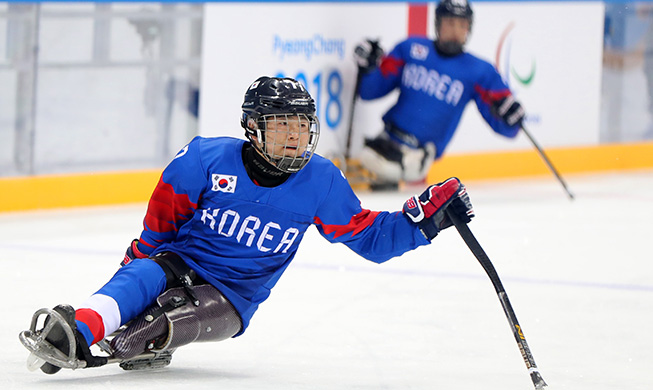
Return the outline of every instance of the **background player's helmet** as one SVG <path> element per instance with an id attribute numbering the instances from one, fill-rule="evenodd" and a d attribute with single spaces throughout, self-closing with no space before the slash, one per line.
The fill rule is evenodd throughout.
<path id="1" fill-rule="evenodd" d="M 311 159 L 315 151 L 319 137 L 319 124 L 316 114 L 315 103 L 313 99 L 301 83 L 291 78 L 274 78 L 263 76 L 250 85 L 245 94 L 242 109 L 241 125 L 245 130 L 246 135 L 256 150 L 269 162 L 283 172 L 292 173 L 301 170 Z M 275 141 L 271 135 L 266 136 L 267 124 L 274 120 L 300 121 L 304 124 L 309 123 L 308 127 L 304 131 L 308 131 L 308 144 L 304 147 L 296 149 L 291 146 L 276 144 L 270 144 Z M 274 152 L 281 149 L 283 152 Z"/>
<path id="2" fill-rule="evenodd" d="M 467 0 L 441 0 L 437 6 L 435 11 L 436 19 L 436 29 L 439 25 L 439 20 L 443 17 L 458 17 L 463 18 L 468 20 L 470 24 L 470 30 L 473 19 L 473 11 L 470 4 Z"/>
<path id="3" fill-rule="evenodd" d="M 438 4 L 435 11 L 435 25 L 436 35 L 439 34 L 440 24 L 443 17 L 459 17 L 468 20 L 469 24 L 469 32 L 471 32 L 473 20 L 473 11 L 468 1 L 469 0 L 441 0 Z M 462 45 L 456 42 L 438 42 L 438 47 L 444 51 L 454 55 L 462 52 Z"/>

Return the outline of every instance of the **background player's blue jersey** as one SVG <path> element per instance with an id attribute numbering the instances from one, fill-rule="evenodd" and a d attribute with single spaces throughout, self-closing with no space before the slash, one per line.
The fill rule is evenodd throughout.
<path id="1" fill-rule="evenodd" d="M 406 132 L 414 135 L 422 144 L 433 142 L 436 147 L 436 158 L 441 156 L 456 130 L 465 107 L 470 100 L 474 99 L 481 114 L 494 131 L 508 137 L 515 137 L 519 130 L 518 124 L 509 128 L 501 119 L 491 114 L 490 109 L 493 102 L 510 95 L 510 91 L 494 67 L 487 62 L 467 53 L 451 57 L 442 56 L 437 51 L 433 41 L 422 37 L 411 37 L 397 45 L 382 61 L 379 67 L 362 77 L 360 91 L 361 98 L 367 100 L 382 97 L 398 87 L 400 92 L 397 102 L 383 117 L 384 122 L 393 124 Z"/>
<path id="2" fill-rule="evenodd" d="M 138 247 L 144 253 L 152 255 L 164 251 L 171 251 L 180 255 L 198 274 L 217 288 L 227 297 L 242 317 L 243 323 L 242 334 L 259 304 L 269 296 L 270 291 L 295 255 L 299 244 L 309 226 L 314 225 L 329 242 L 341 242 L 365 258 L 379 263 L 429 242 L 422 234 L 401 212 L 374 212 L 362 208 L 359 201 L 341 172 L 328 160 L 317 155 L 300 171 L 291 175 L 283 184 L 270 188 L 258 186 L 248 177 L 242 159 L 242 149 L 245 141 L 232 138 L 207 138 L 195 137 L 174 159 L 165 169 L 150 201 Z"/>

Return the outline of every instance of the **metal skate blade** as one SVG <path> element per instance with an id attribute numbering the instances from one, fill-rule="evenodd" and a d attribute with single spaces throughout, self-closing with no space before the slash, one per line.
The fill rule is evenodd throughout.
<path id="1" fill-rule="evenodd" d="M 58 367 L 73 369 L 82 368 L 86 366 L 86 362 L 78 360 L 75 356 L 69 356 L 64 354 L 55 348 L 39 335 L 28 330 L 20 333 L 19 338 L 21 342 L 35 357 Z M 29 358 L 28 360 L 28 369 L 29 367 Z"/>
<path id="2" fill-rule="evenodd" d="M 27 367 L 28 370 L 32 372 L 38 370 L 42 365 L 46 363 L 46 361 L 42 359 L 33 353 L 30 353 L 26 363 Z"/>

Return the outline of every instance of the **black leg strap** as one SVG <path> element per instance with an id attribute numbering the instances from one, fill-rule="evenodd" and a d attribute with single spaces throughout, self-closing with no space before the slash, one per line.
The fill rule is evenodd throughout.
<path id="1" fill-rule="evenodd" d="M 195 306 L 199 306 L 199 301 L 196 297 L 192 288 L 194 284 L 200 284 L 205 283 L 187 264 L 180 256 L 172 252 L 162 252 L 150 258 L 154 261 L 162 268 L 165 273 L 167 283 L 166 290 L 167 290 L 177 287 L 183 287 Z"/>

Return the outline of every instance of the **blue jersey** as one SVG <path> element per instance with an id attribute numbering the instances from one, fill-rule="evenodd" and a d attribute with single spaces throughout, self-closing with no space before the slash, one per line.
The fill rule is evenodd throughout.
<path id="1" fill-rule="evenodd" d="M 451 139 L 459 123 L 465 107 L 470 100 L 474 99 L 481 114 L 494 131 L 508 137 L 515 137 L 519 130 L 518 125 L 510 127 L 500 119 L 491 114 L 490 109 L 493 102 L 510 95 L 510 91 L 498 73 L 492 65 L 468 53 L 464 53 L 451 57 L 442 56 L 437 52 L 433 41 L 422 37 L 412 37 L 400 43 L 384 58 L 378 68 L 363 76 L 359 90 L 361 98 L 368 100 L 382 97 L 398 87 L 400 92 L 397 102 L 383 117 L 384 122 L 393 124 L 404 131 L 413 135 L 423 144 L 431 141 L 436 147 L 436 157 L 440 157 Z"/>
<path id="2" fill-rule="evenodd" d="M 401 212 L 374 212 L 363 208 L 342 173 L 328 160 L 317 155 L 300 171 L 291 175 L 282 185 L 270 188 L 258 186 L 248 177 L 242 159 L 243 140 L 225 137 L 213 138 L 196 137 L 183 149 L 165 169 L 149 203 L 138 248 L 144 253 L 152 255 L 164 251 L 176 252 L 202 277 L 221 291 L 231 302 L 242 317 L 244 331 L 257 308 L 269 295 L 270 291 L 293 258 L 307 229 L 313 224 L 328 241 L 343 243 L 363 257 L 379 263 L 429 242 L 422 234 Z"/>

